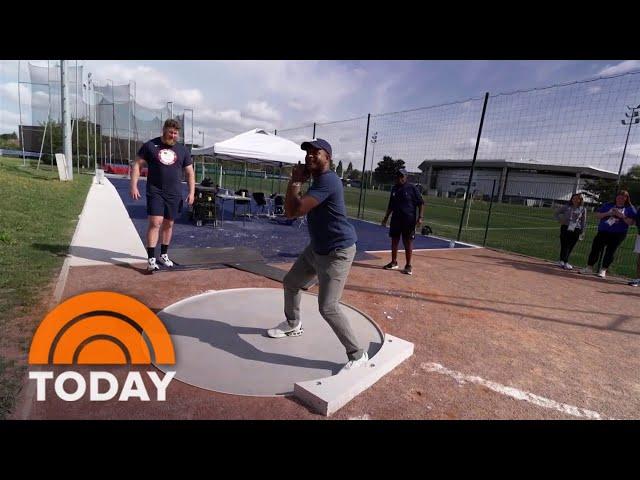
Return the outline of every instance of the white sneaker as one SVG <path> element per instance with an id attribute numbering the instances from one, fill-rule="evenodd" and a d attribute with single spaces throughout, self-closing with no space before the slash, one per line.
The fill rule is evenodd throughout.
<path id="1" fill-rule="evenodd" d="M 589 266 L 587 266 L 579 270 L 579 273 L 582 274 L 593 274 L 593 268 Z"/>
<path id="2" fill-rule="evenodd" d="M 157 265 L 155 256 L 148 259 L 148 263 L 147 270 L 149 273 L 153 273 L 155 271 L 160 270 L 160 269 L 159 265 Z"/>
<path id="3" fill-rule="evenodd" d="M 629 282 L 628 281 L 628 285 L 635 287 L 639 286 L 640 284 L 640 278 L 636 278 Z"/>
<path id="4" fill-rule="evenodd" d="M 295 327 L 291 327 L 288 322 L 289 321 L 284 321 L 276 327 L 268 330 L 267 335 L 272 338 L 280 338 L 290 336 L 299 336 L 304 332 L 301 322 Z"/>
<path id="5" fill-rule="evenodd" d="M 165 266 L 166 267 L 173 267 L 174 265 L 174 263 L 169 259 L 168 254 L 161 254 L 160 258 L 158 259 L 159 263 Z"/>
<path id="6" fill-rule="evenodd" d="M 358 367 L 365 366 L 368 361 L 368 355 L 366 351 L 361 358 L 356 360 L 352 360 L 347 363 L 341 370 L 341 372 L 345 370 L 351 370 Z"/>
<path id="7" fill-rule="evenodd" d="M 559 261 L 557 264 L 559 267 L 564 268 L 565 266 L 565 262 L 563 261 Z"/>
<path id="8" fill-rule="evenodd" d="M 564 269 L 568 270 L 572 270 L 573 268 L 573 266 L 571 264 L 567 263 L 564 264 Z"/>
<path id="9" fill-rule="evenodd" d="M 606 276 L 606 269 L 602 269 L 598 272 L 597 276 L 601 278 L 605 278 Z"/>

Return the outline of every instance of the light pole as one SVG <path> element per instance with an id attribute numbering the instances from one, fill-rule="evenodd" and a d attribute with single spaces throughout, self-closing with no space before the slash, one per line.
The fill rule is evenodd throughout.
<path id="1" fill-rule="evenodd" d="M 372 135 L 371 140 L 370 140 L 373 146 L 372 147 L 372 155 L 371 159 L 370 178 L 369 183 L 371 186 L 372 182 L 373 166 L 374 161 L 375 149 L 375 145 L 377 142 L 377 138 L 378 132 L 376 132 Z"/>
<path id="2" fill-rule="evenodd" d="M 640 111 L 640 105 L 635 107 L 631 107 L 627 106 L 628 109 L 631 110 L 631 114 L 625 112 L 625 116 L 629 119 L 628 122 L 623 119 L 621 123 L 629 126 L 627 133 L 626 138 L 619 169 L 617 179 L 617 189 L 619 189 L 620 185 L 621 174 L 627 146 L 630 133 L 631 125 L 636 124 L 640 122 Z"/>
<path id="3" fill-rule="evenodd" d="M 363 193 L 362 207 L 363 213 L 363 219 L 364 217 L 364 207 L 366 200 L 366 192 L 369 187 L 372 180 L 373 166 L 374 157 L 375 151 L 375 145 L 377 141 L 377 136 L 378 132 L 375 132 L 371 137 L 370 141 L 373 145 L 372 149 L 371 164 L 371 169 L 369 177 L 369 184 L 367 184 L 366 179 L 366 172 L 362 171 L 362 181 L 365 187 Z"/>
<path id="4" fill-rule="evenodd" d="M 172 101 L 168 101 L 167 104 L 167 108 L 169 111 L 170 117 L 168 118 L 173 118 L 173 103 Z"/>
<path id="5" fill-rule="evenodd" d="M 193 109 L 187 108 L 184 109 L 184 114 L 183 119 L 186 119 L 186 112 L 189 111 L 191 112 L 192 121 L 191 122 L 191 132 L 192 134 L 191 139 L 191 143 L 190 152 L 193 148 L 194 138 L 194 127 L 193 123 L 194 119 L 194 113 Z M 185 133 L 185 138 L 186 136 L 186 131 Z M 183 128 L 184 130 L 184 126 L 183 124 Z"/>
<path id="6" fill-rule="evenodd" d="M 204 137 L 205 133 L 206 132 L 198 130 L 200 131 L 197 131 L 199 132 L 197 133 L 202 135 L 202 144 L 201 148 L 204 148 L 205 144 L 204 146 Z"/>

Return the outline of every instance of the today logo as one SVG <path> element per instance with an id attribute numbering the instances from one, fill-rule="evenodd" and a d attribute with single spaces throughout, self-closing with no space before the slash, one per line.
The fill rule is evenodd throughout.
<path id="1" fill-rule="evenodd" d="M 34 335 L 29 354 L 29 365 L 150 365 L 153 358 L 157 364 L 175 365 L 175 353 L 171 339 L 163 323 L 148 307 L 133 298 L 115 292 L 97 291 L 75 296 L 60 304 L 44 318 Z M 87 389 L 87 379 L 79 372 L 68 370 L 58 375 L 54 381 L 54 389 L 57 396 L 64 401 L 75 401 L 85 396 Z M 105 401 L 113 399 L 118 392 L 119 386 L 116 376 L 106 371 L 90 370 L 89 375 L 89 395 L 91 401 Z M 151 401 L 140 372 L 129 372 L 118 397 L 118 401 L 126 401 L 133 397 L 144 401 Z M 46 401 L 46 382 L 55 378 L 54 371 L 29 371 L 29 378 L 36 381 L 36 401 Z M 147 375 L 156 387 L 156 401 L 165 401 L 167 387 L 175 375 L 176 371 L 169 371 L 161 379 L 156 371 L 147 371 Z"/>

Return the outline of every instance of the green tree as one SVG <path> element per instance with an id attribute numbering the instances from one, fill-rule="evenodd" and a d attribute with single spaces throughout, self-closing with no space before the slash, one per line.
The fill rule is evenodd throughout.
<path id="1" fill-rule="evenodd" d="M 336 169 L 336 173 L 338 176 L 338 177 L 342 178 L 343 174 L 343 168 L 342 161 L 339 161 L 338 165 Z"/>
<path id="2" fill-rule="evenodd" d="M 349 176 L 353 169 L 352 162 L 349 162 L 349 163 L 346 170 L 345 175 L 348 179 L 349 178 L 351 177 Z"/>
<path id="3" fill-rule="evenodd" d="M 360 171 L 356 169 L 352 169 L 349 173 L 348 175 L 348 179 L 353 180 L 361 180 L 362 176 L 361 172 Z"/>
<path id="4" fill-rule="evenodd" d="M 620 180 L 620 185 L 618 188 L 616 179 L 600 179 L 587 181 L 584 189 L 589 192 L 595 194 L 599 203 L 614 201 L 618 190 L 627 190 L 631 198 L 631 202 L 635 205 L 640 204 L 640 165 L 635 165 L 629 169 L 626 174 L 621 175 Z"/>
<path id="5" fill-rule="evenodd" d="M 10 134 L 0 134 L 0 148 L 15 149 L 19 148 L 19 142 L 17 136 L 18 135 L 14 132 Z"/>
<path id="6" fill-rule="evenodd" d="M 381 184 L 389 184 L 394 182 L 397 171 L 401 168 L 405 168 L 405 162 L 401 159 L 394 160 L 391 156 L 384 156 L 382 161 L 378 162 L 378 166 L 374 169 L 374 182 Z"/>

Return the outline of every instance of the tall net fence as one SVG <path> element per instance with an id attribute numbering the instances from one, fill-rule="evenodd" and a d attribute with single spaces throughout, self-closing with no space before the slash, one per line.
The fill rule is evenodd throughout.
<path id="1" fill-rule="evenodd" d="M 379 223 L 387 208 L 394 170 L 402 163 L 409 172 L 411 181 L 419 185 L 426 201 L 425 221 L 436 235 L 547 259 L 558 260 L 560 226 L 554 215 L 555 209 L 567 203 L 574 193 L 582 194 L 590 212 L 585 238 L 574 249 L 574 262 L 583 267 L 599 225 L 593 211 L 604 202 L 613 200 L 617 188 L 629 189 L 633 201 L 640 203 L 640 132 L 636 123 L 640 118 L 640 71 L 523 91 L 488 95 L 484 116 L 484 96 L 407 111 L 372 115 L 358 119 L 315 124 L 315 136 L 327 139 L 334 149 L 334 164 L 343 178 L 349 215 Z M 611 272 L 630 276 L 635 274 L 635 260 L 633 255 L 636 227 L 632 227 L 617 253 Z M 310 137 L 309 127 L 277 131 L 295 141 Z M 470 168 L 477 149 L 472 177 Z"/>
<path id="2" fill-rule="evenodd" d="M 170 101 L 161 108 L 153 108 L 138 103 L 135 83 L 121 84 L 99 83 L 84 71 L 84 67 L 69 62 L 67 69 L 68 99 L 72 130 L 72 150 L 76 167 L 93 168 L 97 165 L 114 164 L 127 164 L 134 159 L 137 151 L 143 142 L 160 135 L 164 121 L 169 118 L 177 119 L 184 129 L 180 140 L 193 145 L 193 109 Z M 27 158 L 37 157 L 39 163 L 52 165 L 54 153 L 62 152 L 61 76 L 61 66 L 52 62 L 47 66 L 29 64 L 19 71 L 19 86 L 27 86 L 18 90 L 25 93 L 19 100 L 19 127 L 20 145 Z"/>

